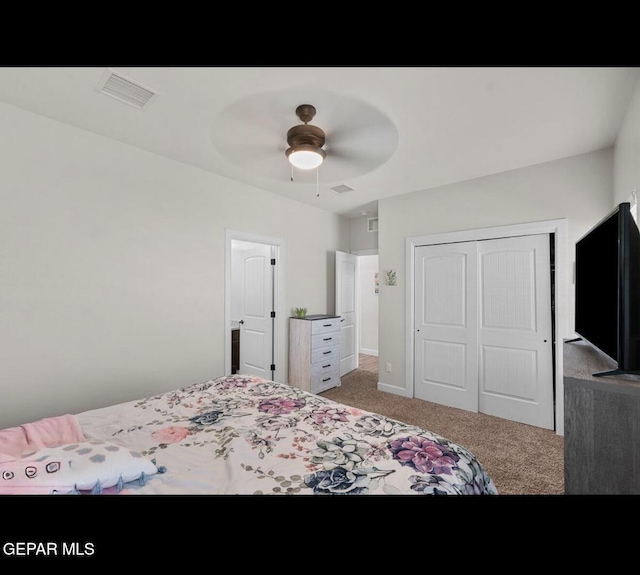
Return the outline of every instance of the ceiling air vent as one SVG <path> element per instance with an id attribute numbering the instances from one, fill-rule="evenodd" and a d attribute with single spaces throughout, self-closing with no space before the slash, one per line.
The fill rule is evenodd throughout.
<path id="1" fill-rule="evenodd" d="M 125 76 L 110 69 L 107 69 L 96 87 L 97 91 L 112 97 L 141 110 L 145 110 L 157 96 L 157 92 L 130 79 Z"/>
<path id="2" fill-rule="evenodd" d="M 347 185 L 343 184 L 332 188 L 330 188 L 330 190 L 337 194 L 341 194 L 346 192 L 351 191 L 354 189 Z"/>

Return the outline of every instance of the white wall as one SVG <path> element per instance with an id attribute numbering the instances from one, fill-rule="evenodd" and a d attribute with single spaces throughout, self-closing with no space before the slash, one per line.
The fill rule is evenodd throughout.
<path id="1" fill-rule="evenodd" d="M 411 342 L 405 342 L 405 238 L 407 237 L 563 218 L 567 218 L 569 254 L 568 261 L 575 261 L 575 241 L 611 209 L 613 194 L 613 159 L 612 148 L 595 152 L 401 196 L 380 200 L 378 204 L 379 218 L 379 266 L 381 275 L 388 269 L 396 269 L 398 273 L 398 287 L 387 286 L 381 281 L 379 299 L 379 365 L 392 364 L 392 373 L 380 371 L 381 383 L 405 393 L 405 346 Z M 568 296 L 567 325 L 573 327 L 573 283 Z"/>
<path id="2" fill-rule="evenodd" d="M 364 216 L 351 219 L 351 228 L 350 232 L 351 236 L 350 240 L 352 252 L 377 249 L 378 247 L 378 231 L 368 231 L 368 216 Z"/>
<path id="3" fill-rule="evenodd" d="M 378 355 L 378 332 L 379 322 L 378 301 L 379 295 L 374 292 L 374 275 L 378 270 L 378 254 L 359 256 L 358 260 L 359 264 L 360 304 L 360 353 L 371 355 Z"/>
<path id="4" fill-rule="evenodd" d="M 304 303 L 315 312 L 334 313 L 334 250 L 350 251 L 350 221 L 294 201 L 261 191 L 5 104 L 0 105 L 0 428 L 59 414 L 70 413 L 139 398 L 224 374 L 224 287 L 225 229 L 284 239 L 286 256 L 285 309 Z M 280 344 L 286 347 L 288 329 Z"/>
<path id="5" fill-rule="evenodd" d="M 640 78 L 636 86 L 614 148 L 614 195 L 612 208 L 622 202 L 626 202 L 635 190 L 640 197 Z"/>

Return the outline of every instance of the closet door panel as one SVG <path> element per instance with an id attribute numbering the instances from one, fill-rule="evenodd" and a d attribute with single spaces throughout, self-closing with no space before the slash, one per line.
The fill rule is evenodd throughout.
<path id="1" fill-rule="evenodd" d="M 478 248 L 479 290 L 479 410 L 484 413 L 549 429 L 554 429 L 553 390 L 553 349 L 549 234 L 543 234 L 481 241 Z"/>
<path id="2" fill-rule="evenodd" d="M 416 247 L 415 320 L 415 368 L 414 395 L 419 398 L 454 407 L 474 411 L 478 410 L 477 373 L 477 350 L 476 247 L 475 242 Z"/>

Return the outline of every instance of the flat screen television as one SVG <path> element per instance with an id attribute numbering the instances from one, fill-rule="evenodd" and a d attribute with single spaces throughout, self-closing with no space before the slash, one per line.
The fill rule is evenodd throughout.
<path id="1" fill-rule="evenodd" d="M 596 376 L 627 374 L 640 374 L 640 231 L 630 209 L 630 203 L 622 203 L 576 242 L 575 295 L 575 333 L 608 356 L 618 367 L 612 370 L 592 374 Z"/>

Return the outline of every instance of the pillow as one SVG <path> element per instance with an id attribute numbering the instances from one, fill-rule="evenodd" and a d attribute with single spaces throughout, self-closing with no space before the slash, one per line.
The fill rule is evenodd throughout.
<path id="1" fill-rule="evenodd" d="M 153 462 L 143 456 L 138 452 L 114 443 L 96 440 L 69 444 L 41 449 L 20 459 L 0 463 L 0 493 L 29 494 L 34 493 L 58 493 L 67 494 L 88 491 L 101 494 L 102 490 L 116 485 L 118 492 L 124 484 L 138 479 L 143 485 L 147 477 L 159 471 Z"/>

